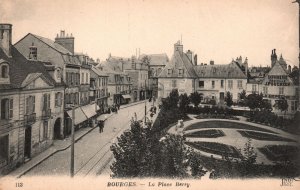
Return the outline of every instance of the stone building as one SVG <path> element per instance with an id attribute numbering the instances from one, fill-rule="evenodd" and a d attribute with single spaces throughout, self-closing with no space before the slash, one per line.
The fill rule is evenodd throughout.
<path id="1" fill-rule="evenodd" d="M 167 55 L 165 53 L 163 54 L 144 54 L 138 57 L 141 62 L 149 61 L 149 86 L 151 93 L 152 91 L 152 96 L 156 97 L 157 99 L 158 95 L 158 78 L 157 78 L 165 66 L 169 63 L 169 59 Z"/>
<path id="2" fill-rule="evenodd" d="M 48 64 L 48 62 L 34 60 L 29 60 L 20 53 L 16 48 L 12 46 L 11 41 L 12 25 L 8 24 L 0 24 L 0 33 L 2 34 L 0 40 L 0 68 L 1 72 L 0 79 L 0 103 L 1 101 L 0 111 L 0 173 L 6 173 L 18 165 L 23 163 L 49 147 L 53 143 L 53 139 L 59 138 L 62 133 L 64 116 L 63 102 L 64 88 L 60 73 Z"/>

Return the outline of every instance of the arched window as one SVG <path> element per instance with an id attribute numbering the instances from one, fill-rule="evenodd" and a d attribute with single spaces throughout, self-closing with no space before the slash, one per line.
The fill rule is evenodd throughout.
<path id="1" fill-rule="evenodd" d="M 7 65 L 3 65 L 1 68 L 1 78 L 8 78 L 8 66 Z"/>

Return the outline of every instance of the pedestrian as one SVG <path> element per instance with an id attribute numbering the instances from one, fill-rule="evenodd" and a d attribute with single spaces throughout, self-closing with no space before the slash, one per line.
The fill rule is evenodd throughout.
<path id="1" fill-rule="evenodd" d="M 101 127 L 101 121 L 102 120 L 98 121 L 97 125 L 99 128 L 99 132 L 100 134 L 102 130 Z"/>
<path id="2" fill-rule="evenodd" d="M 154 114 L 156 114 L 156 110 L 157 110 L 156 106 L 154 106 Z"/>
<path id="3" fill-rule="evenodd" d="M 118 109 L 120 109 L 120 104 L 118 104 Z"/>
<path id="4" fill-rule="evenodd" d="M 104 121 L 102 119 L 101 124 L 101 132 L 103 132 L 104 126 Z"/>

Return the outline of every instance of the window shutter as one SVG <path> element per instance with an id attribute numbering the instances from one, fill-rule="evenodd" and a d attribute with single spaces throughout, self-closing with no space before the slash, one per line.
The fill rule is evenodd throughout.
<path id="1" fill-rule="evenodd" d="M 31 97 L 27 97 L 26 100 L 26 108 L 25 113 L 28 114 L 29 112 L 29 98 Z"/>
<path id="2" fill-rule="evenodd" d="M 47 94 L 47 109 L 51 108 L 50 107 L 50 94 Z"/>
<path id="3" fill-rule="evenodd" d="M 32 109 L 34 114 L 35 112 L 35 96 L 32 96 L 32 104 L 33 108 Z"/>
<path id="4" fill-rule="evenodd" d="M 13 99 L 10 99 L 9 102 L 9 118 L 12 118 L 13 116 Z"/>

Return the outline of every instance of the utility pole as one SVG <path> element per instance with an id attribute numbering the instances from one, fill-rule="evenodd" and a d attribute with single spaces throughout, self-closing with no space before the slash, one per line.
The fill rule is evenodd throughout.
<path id="1" fill-rule="evenodd" d="M 71 163 L 70 168 L 70 176 L 73 177 L 74 175 L 74 136 L 75 120 L 75 108 L 73 105 L 72 110 L 72 120 L 71 125 L 72 123 L 71 128 L 71 160 L 70 165 Z"/>
<path id="2" fill-rule="evenodd" d="M 298 39 L 299 41 L 298 43 L 299 47 L 299 51 L 298 49 L 299 53 L 299 57 L 298 55 L 299 63 L 298 68 L 299 76 L 300 76 L 300 0 L 296 0 L 292 3 L 298 3 L 299 7 L 298 7 L 299 9 L 298 18 L 299 16 L 298 20 L 299 24 L 298 25 L 299 39 Z M 300 112 L 300 77 L 299 77 L 299 81 L 298 92 L 298 109 Z"/>

